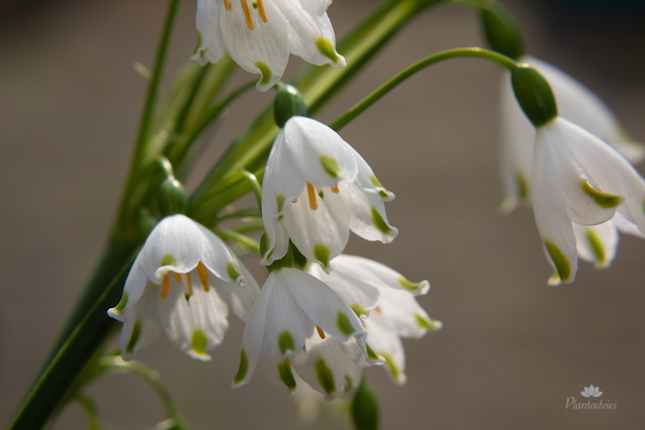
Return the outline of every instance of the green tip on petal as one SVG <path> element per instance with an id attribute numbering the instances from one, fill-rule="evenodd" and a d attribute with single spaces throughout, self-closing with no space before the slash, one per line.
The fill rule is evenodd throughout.
<path id="1" fill-rule="evenodd" d="M 200 328 L 193 333 L 191 342 L 193 349 L 196 353 L 200 355 L 204 355 L 206 350 L 207 342 L 207 338 L 204 332 Z"/>
<path id="2" fill-rule="evenodd" d="M 121 313 L 122 312 L 127 304 L 128 300 L 128 296 L 127 292 L 124 291 L 122 296 L 119 302 L 113 309 L 119 313 Z"/>
<path id="3" fill-rule="evenodd" d="M 234 384 L 238 384 L 240 382 L 244 379 L 247 373 L 248 369 L 248 361 L 247 356 L 244 350 L 242 348 L 241 352 L 239 368 L 237 373 L 235 377 L 234 378 Z"/>
<path id="4" fill-rule="evenodd" d="M 415 291 L 419 289 L 419 288 L 423 283 L 423 281 L 418 283 L 415 283 L 410 281 L 403 277 L 400 277 L 398 280 L 400 285 L 405 289 L 412 291 Z"/>
<path id="5" fill-rule="evenodd" d="M 592 228 L 587 228 L 587 239 L 592 250 L 596 258 L 599 263 L 606 263 L 606 257 L 603 245 L 598 235 Z"/>
<path id="6" fill-rule="evenodd" d="M 373 224 L 384 234 L 387 234 L 392 231 L 392 230 L 387 224 L 382 217 L 378 211 L 375 207 L 372 207 L 371 211 Z"/>
<path id="7" fill-rule="evenodd" d="M 290 361 L 287 357 L 283 363 L 277 366 L 280 379 L 292 392 L 296 387 L 296 382 L 292 372 L 291 367 Z"/>
<path id="8" fill-rule="evenodd" d="M 132 354 L 135 347 L 139 339 L 141 334 L 141 330 L 140 321 L 136 321 L 134 324 L 131 336 L 129 341 L 126 347 L 126 353 L 128 354 Z"/>
<path id="9" fill-rule="evenodd" d="M 285 196 L 281 194 L 277 194 L 276 197 L 277 206 L 277 211 L 278 213 L 282 212 L 285 200 Z"/>
<path id="10" fill-rule="evenodd" d="M 349 319 L 347 315 L 343 312 L 339 310 L 337 320 L 337 324 L 340 332 L 347 336 L 349 336 L 356 331 Z"/>
<path id="11" fill-rule="evenodd" d="M 325 246 L 321 244 L 316 244 L 314 248 L 314 256 L 319 262 L 323 264 L 323 266 L 325 269 L 329 268 L 329 264 L 330 250 Z"/>
<path id="12" fill-rule="evenodd" d="M 419 326 L 424 329 L 426 330 L 430 330 L 434 327 L 432 327 L 430 322 L 419 314 L 415 314 L 416 319 Z"/>
<path id="13" fill-rule="evenodd" d="M 374 360 L 379 360 L 379 357 L 369 345 L 369 344 L 366 343 L 366 349 L 368 357 Z"/>
<path id="14" fill-rule="evenodd" d="M 516 172 L 516 178 L 518 190 L 518 196 L 520 202 L 526 202 L 528 197 L 528 191 L 529 189 L 528 182 L 524 174 L 520 172 Z"/>
<path id="15" fill-rule="evenodd" d="M 242 275 L 241 274 L 234 263 L 234 262 L 230 261 L 227 265 L 227 273 L 228 275 L 233 281 L 237 281 Z"/>
<path id="16" fill-rule="evenodd" d="M 339 59 L 339 57 L 336 53 L 331 41 L 321 36 L 316 39 L 315 43 L 317 48 L 322 55 L 330 60 L 335 64 Z"/>
<path id="17" fill-rule="evenodd" d="M 591 186 L 587 181 L 582 184 L 583 191 L 593 199 L 599 207 L 606 208 L 613 208 L 617 206 L 622 203 L 624 197 L 605 193 L 597 190 Z"/>
<path id="18" fill-rule="evenodd" d="M 358 317 L 365 315 L 367 315 L 367 311 L 366 308 L 358 304 L 352 304 L 350 307 Z"/>
<path id="19" fill-rule="evenodd" d="M 336 390 L 332 372 L 326 364 L 323 358 L 319 358 L 315 365 L 318 381 L 325 392 L 329 395 L 333 394 Z"/>
<path id="20" fill-rule="evenodd" d="M 350 392 L 353 386 L 352 382 L 349 376 L 350 375 L 345 375 L 344 393 L 345 391 L 345 393 Z"/>
<path id="21" fill-rule="evenodd" d="M 398 380 L 401 377 L 400 372 L 398 368 L 389 354 L 381 354 L 382 356 L 385 360 L 386 364 L 390 371 L 393 377 Z"/>
<path id="22" fill-rule="evenodd" d="M 272 75 L 272 73 L 269 67 L 263 62 L 258 60 L 254 63 L 256 67 L 261 71 L 262 77 L 260 83 L 262 85 L 266 85 L 270 82 Z"/>
<path id="23" fill-rule="evenodd" d="M 279 336 L 278 341 L 279 347 L 283 355 L 288 351 L 295 352 L 295 346 L 294 341 L 290 333 L 284 330 Z"/>
<path id="24" fill-rule="evenodd" d="M 320 160 L 321 164 L 324 169 L 332 178 L 336 178 L 340 172 L 340 169 L 336 160 L 332 158 L 325 155 L 321 155 Z"/>
<path id="25" fill-rule="evenodd" d="M 171 266 L 175 267 L 177 266 L 177 262 L 174 256 L 170 254 L 165 254 L 162 258 L 160 265 L 161 266 Z"/>
<path id="26" fill-rule="evenodd" d="M 566 282 L 569 278 L 571 274 L 570 264 L 567 259 L 553 242 L 544 239 L 544 244 L 556 268 L 558 275 L 563 282 Z"/>

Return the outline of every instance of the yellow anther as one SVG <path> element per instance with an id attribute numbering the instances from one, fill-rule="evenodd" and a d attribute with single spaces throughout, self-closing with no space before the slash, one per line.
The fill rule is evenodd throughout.
<path id="1" fill-rule="evenodd" d="M 310 208 L 315 211 L 318 207 L 316 200 L 316 195 L 315 190 L 313 185 L 308 182 L 307 183 L 307 189 L 309 201 Z"/>
<path id="2" fill-rule="evenodd" d="M 200 262 L 199 262 L 197 267 L 199 276 L 201 280 L 204 291 L 207 292 L 209 291 L 208 278 L 208 272 L 205 266 Z"/>
<path id="3" fill-rule="evenodd" d="M 225 8 L 225 9 L 229 11 L 232 10 L 232 5 L 230 1 L 231 0 L 223 0 Z"/>
<path id="4" fill-rule="evenodd" d="M 294 204 L 298 202 L 296 201 L 299 199 L 295 198 L 297 199 L 294 199 L 292 203 Z"/>
<path id="5" fill-rule="evenodd" d="M 163 279 L 161 295 L 161 298 L 166 298 L 167 295 L 169 290 L 170 282 L 169 274 L 167 273 L 164 277 Z"/>
<path id="6" fill-rule="evenodd" d="M 339 189 L 337 185 L 336 187 L 332 187 L 331 190 L 332 192 L 336 194 L 339 193 Z"/>
<path id="7" fill-rule="evenodd" d="M 155 284 L 153 283 L 154 288 L 155 287 L 158 287 L 159 285 L 160 284 Z"/>
<path id="8" fill-rule="evenodd" d="M 255 29 L 254 28 L 254 25 L 251 14 L 251 10 L 248 5 L 246 0 L 240 0 L 242 7 L 246 20 L 247 27 L 251 30 Z"/>
<path id="9" fill-rule="evenodd" d="M 181 274 L 177 273 L 174 273 L 174 276 L 177 282 L 181 282 Z"/>
<path id="10" fill-rule="evenodd" d="M 267 18 L 264 10 L 262 0 L 257 0 L 258 10 L 260 17 L 263 22 L 267 22 Z"/>
<path id="11" fill-rule="evenodd" d="M 318 326 L 316 326 L 316 328 L 321 339 L 325 339 L 326 336 L 325 335 L 322 329 Z"/>

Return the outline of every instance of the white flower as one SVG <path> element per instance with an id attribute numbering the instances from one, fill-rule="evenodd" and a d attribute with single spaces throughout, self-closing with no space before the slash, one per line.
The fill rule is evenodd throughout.
<path id="1" fill-rule="evenodd" d="M 441 322 L 432 320 L 416 301 L 415 296 L 424 295 L 429 291 L 430 284 L 426 281 L 415 283 L 409 281 L 399 273 L 380 263 L 361 257 L 340 254 L 331 264 L 333 270 L 328 275 L 316 265 L 311 265 L 309 271 L 339 294 L 362 318 L 367 335 L 368 352 L 377 354 L 385 360 L 388 373 L 395 382 L 402 384 L 406 382 L 405 367 L 405 356 L 401 338 L 421 338 L 427 331 L 442 328 Z"/>
<path id="2" fill-rule="evenodd" d="M 395 196 L 382 186 L 365 160 L 332 129 L 310 118 L 296 116 L 289 119 L 276 138 L 267 162 L 262 191 L 262 216 L 267 235 L 267 249 L 260 264 L 268 265 L 286 255 L 290 239 L 304 256 L 328 269 L 329 261 L 343 252 L 349 237 L 349 229 L 366 240 L 390 243 L 399 232 L 388 223 L 383 202 L 393 200 Z"/>
<path id="3" fill-rule="evenodd" d="M 108 311 L 108 315 L 124 323 L 120 340 L 121 354 L 125 360 L 133 359 L 139 351 L 151 345 L 163 327 L 171 342 L 192 357 L 202 360 L 210 360 L 207 352 L 220 344 L 228 327 L 228 307 L 240 318 L 246 320 L 260 288 L 248 271 L 220 239 L 205 227 L 183 215 L 172 215 L 161 220 L 150 234 L 134 262 L 126 281 L 122 298 L 118 305 Z"/>
<path id="4" fill-rule="evenodd" d="M 645 156 L 645 147 L 641 144 L 632 141 L 619 124 L 615 116 L 599 97 L 571 76 L 543 61 L 527 56 L 519 60 L 531 65 L 541 73 L 548 81 L 556 98 L 560 116 L 578 125 L 612 146 L 633 164 L 642 161 Z M 510 81 L 509 73 L 505 73 L 501 90 L 501 118 L 502 146 L 500 167 L 504 194 L 504 199 L 501 209 L 505 212 L 511 211 L 520 203 L 529 203 L 531 194 L 531 176 L 533 152 L 533 145 L 535 141 L 535 129 L 522 111 L 515 97 Z"/>
<path id="5" fill-rule="evenodd" d="M 550 280 L 550 284 L 569 283 L 574 280 L 577 269 L 577 244 L 572 223 L 584 225 L 597 225 L 612 219 L 617 211 L 630 223 L 635 224 L 641 231 L 645 231 L 645 215 L 643 207 L 645 200 L 645 182 L 628 161 L 614 149 L 592 134 L 559 116 L 537 129 L 532 177 L 533 185 L 533 204 L 536 223 L 544 244 L 545 253 L 556 272 L 556 276 Z"/>
<path id="6" fill-rule="evenodd" d="M 336 52 L 334 31 L 326 12 L 331 0 L 198 0 L 196 19 L 198 33 L 200 37 L 200 45 L 191 59 L 203 66 L 208 62 L 215 63 L 220 60 L 226 50 L 239 66 L 252 73 L 257 73 L 261 75 L 257 85 L 258 90 L 265 91 L 270 88 L 281 79 L 287 64 L 290 53 L 302 57 L 305 61 L 317 65 L 331 64 L 335 68 L 345 66 L 345 59 Z"/>
<path id="7" fill-rule="evenodd" d="M 330 288 L 319 280 L 304 272 L 290 268 L 284 268 L 270 273 L 250 314 L 244 333 L 239 370 L 232 383 L 235 388 L 247 384 L 259 361 L 269 380 L 278 384 L 283 383 L 291 390 L 295 389 L 296 384 L 291 367 L 293 357 L 305 348 L 309 338 L 313 337 L 315 331 L 334 338 L 341 343 L 347 342 L 353 339 L 362 343 L 363 349 L 359 354 L 365 357 L 364 341 L 365 333 L 359 319 L 345 302 Z M 335 392 L 342 386 L 345 374 L 336 372 L 323 354 L 319 356 L 314 365 L 314 371 L 328 391 Z"/>

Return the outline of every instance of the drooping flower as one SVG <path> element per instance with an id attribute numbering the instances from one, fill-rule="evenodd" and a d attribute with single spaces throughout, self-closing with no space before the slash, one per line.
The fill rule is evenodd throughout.
<path id="1" fill-rule="evenodd" d="M 124 323 L 119 344 L 123 358 L 127 360 L 133 359 L 139 351 L 151 345 L 163 329 L 173 344 L 192 357 L 203 361 L 211 359 L 207 352 L 220 344 L 228 327 L 228 312 L 229 306 L 239 318 L 246 321 L 254 301 L 259 292 L 259 287 L 249 272 L 221 240 L 207 228 L 185 216 L 179 214 L 163 218 L 151 232 L 136 259 L 127 278 L 121 300 L 117 306 L 108 310 L 108 315 Z"/>
<path id="2" fill-rule="evenodd" d="M 328 275 L 316 265 L 311 265 L 308 270 L 339 294 L 361 316 L 367 336 L 368 351 L 383 358 L 389 375 L 396 383 L 402 384 L 406 382 L 405 367 L 405 356 L 401 338 L 420 338 L 428 331 L 442 328 L 441 322 L 431 319 L 423 308 L 417 302 L 414 296 L 425 295 L 431 287 L 427 281 L 415 283 L 409 281 L 399 273 L 380 263 L 361 257 L 346 255 L 340 255 L 331 262 L 332 270 Z M 358 377 L 350 375 L 350 378 L 360 380 L 360 373 Z"/>
<path id="3" fill-rule="evenodd" d="M 519 60 L 529 64 L 539 71 L 548 81 L 556 97 L 560 116 L 576 124 L 612 146 L 632 163 L 637 163 L 645 159 L 645 147 L 640 143 L 635 142 L 627 135 L 612 112 L 597 95 L 566 73 L 545 62 L 526 55 Z M 533 147 L 535 140 L 535 128 L 527 118 L 518 104 L 512 88 L 509 84 L 509 74 L 505 73 L 502 81 L 501 92 L 501 124 L 502 142 L 500 166 L 504 197 L 501 209 L 505 212 L 510 212 L 520 203 L 529 203 L 531 198 L 531 174 L 533 163 Z"/>
<path id="4" fill-rule="evenodd" d="M 352 340 L 362 343 L 363 347 L 359 354 L 363 356 L 367 355 L 364 345 L 365 332 L 359 319 L 345 302 L 330 288 L 319 280 L 304 272 L 289 267 L 271 271 L 250 314 L 244 333 L 239 370 L 232 384 L 236 388 L 248 383 L 259 362 L 268 378 L 274 383 L 286 385 L 290 390 L 294 390 L 296 385 L 292 370 L 292 360 L 297 353 L 305 348 L 308 341 L 317 332 L 335 338 L 340 344 Z M 315 362 L 315 371 L 325 387 L 331 387 L 335 390 L 344 379 L 344 374 L 335 374 L 323 355 Z"/>
<path id="5" fill-rule="evenodd" d="M 645 231 L 645 213 L 642 208 L 645 201 L 645 182 L 628 161 L 613 148 L 587 131 L 560 117 L 556 117 L 537 129 L 532 177 L 533 185 L 533 204 L 536 223 L 544 244 L 545 254 L 555 270 L 555 274 L 549 282 L 553 286 L 561 282 L 569 283 L 574 280 L 577 269 L 578 250 L 573 223 L 583 225 L 598 225 L 611 220 L 617 211 L 628 222 L 637 226 L 640 231 Z"/>
<path id="6" fill-rule="evenodd" d="M 363 239 L 390 243 L 399 232 L 389 224 L 385 211 L 384 202 L 393 200 L 395 196 L 382 186 L 365 160 L 332 129 L 310 118 L 295 116 L 288 120 L 276 138 L 267 162 L 262 191 L 262 216 L 267 235 L 267 249 L 262 257 L 261 264 L 268 265 L 286 255 L 290 239 L 304 256 L 328 270 L 330 261 L 344 250 L 351 230 Z"/>
<path id="7" fill-rule="evenodd" d="M 317 65 L 329 64 L 336 68 L 345 66 L 345 59 L 336 52 L 334 31 L 326 12 L 331 0 L 198 0 L 197 7 L 196 21 L 200 45 L 191 59 L 203 66 L 208 62 L 214 63 L 219 62 L 226 50 L 239 66 L 252 73 L 260 74 L 260 79 L 256 86 L 259 91 L 266 91 L 281 79 L 287 64 L 290 53 L 302 57 L 305 61 Z"/>

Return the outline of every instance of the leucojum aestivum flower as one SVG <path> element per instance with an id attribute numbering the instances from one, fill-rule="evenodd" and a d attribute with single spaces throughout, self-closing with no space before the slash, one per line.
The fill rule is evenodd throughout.
<path id="1" fill-rule="evenodd" d="M 196 360 L 216 362 L 233 312 L 245 325 L 242 337 L 226 341 L 240 348 L 238 370 L 231 378 L 233 388 L 245 387 L 259 371 L 281 388 L 316 403 L 345 398 L 355 429 L 377 429 L 379 421 L 377 397 L 366 379 L 372 367 L 382 367 L 392 382 L 402 386 L 418 370 L 407 361 L 403 339 L 418 339 L 443 327 L 417 300 L 431 291 L 428 280 L 412 281 L 385 263 L 345 253 L 351 233 L 368 241 L 389 244 L 399 235 L 411 234 L 390 224 L 385 207 L 396 197 L 378 178 L 364 157 L 343 138 L 340 129 L 412 75 L 440 61 L 466 56 L 492 61 L 506 68 L 502 88 L 502 139 L 500 168 L 503 192 L 502 210 L 508 212 L 523 204 L 531 204 L 544 253 L 552 269 L 549 286 L 574 282 L 579 257 L 605 269 L 615 258 L 620 232 L 642 237 L 645 230 L 645 181 L 631 164 L 645 158 L 644 147 L 629 137 L 607 106 L 586 87 L 553 66 L 525 54 L 519 28 L 501 4 L 490 0 L 462 2 L 478 9 L 490 50 L 476 47 L 442 51 L 410 65 L 328 125 L 312 117 L 378 54 L 384 45 L 409 19 L 439 1 L 425 0 L 385 0 L 354 27 L 338 46 L 328 13 L 329 0 L 196 0 L 197 47 L 168 92 L 160 92 L 163 66 L 180 1 L 171 0 L 128 177 L 106 253 L 42 372 L 8 427 L 12 429 L 41 428 L 72 398 L 88 400 L 83 386 L 114 368 L 139 375 L 149 382 L 162 399 L 168 416 L 158 428 L 190 428 L 155 373 L 136 359 L 144 350 L 157 351 L 154 343 L 162 333 L 180 350 Z M 200 155 L 214 124 L 220 123 L 229 105 L 254 85 L 274 100 L 225 151 L 190 195 L 182 183 Z M 281 82 L 291 53 L 310 63 L 290 84 Z M 230 78 L 237 66 L 259 76 L 257 81 L 234 87 Z M 116 321 L 121 322 L 117 353 L 105 353 Z M 441 315 L 440 303 L 429 302 L 432 312 L 450 325 L 450 315 Z M 266 279 L 258 284 L 251 272 L 264 274 Z M 242 198 L 252 192 L 258 204 Z M 351 139 L 359 150 L 367 143 Z M 378 167 L 380 177 L 392 177 Z M 240 260 L 249 253 L 257 259 Z"/>

